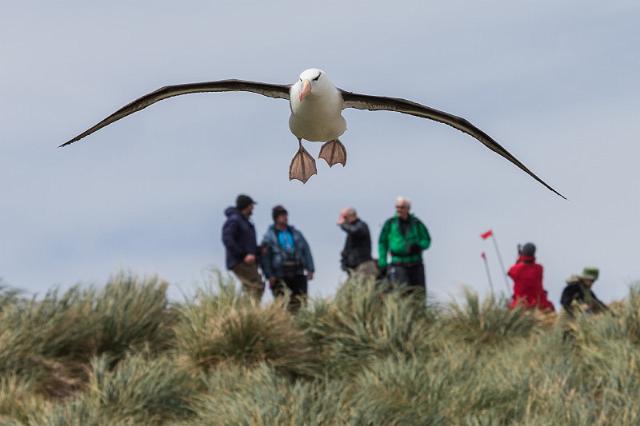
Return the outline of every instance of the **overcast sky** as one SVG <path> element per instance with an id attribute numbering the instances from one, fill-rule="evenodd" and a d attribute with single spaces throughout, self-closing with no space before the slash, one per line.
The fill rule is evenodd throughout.
<path id="1" fill-rule="evenodd" d="M 640 156 L 640 3 L 636 1 L 417 1 L 409 2 L 232 2 L 118 1 L 6 2 L 0 15 L 0 275 L 5 283 L 41 294 L 54 285 L 67 286 L 78 282 L 99 284 L 121 269 L 144 275 L 157 274 L 172 282 L 172 295 L 201 283 L 209 267 L 224 268 L 224 251 L 220 241 L 223 211 L 243 191 L 258 200 L 254 220 L 260 237 L 270 223 L 271 206 L 280 202 L 290 210 L 290 221 L 306 235 L 317 263 L 317 276 L 310 286 L 311 295 L 330 296 L 343 278 L 338 262 L 344 235 L 334 223 L 341 207 L 355 206 L 377 239 L 382 224 L 394 211 L 394 198 L 401 194 L 413 200 L 415 214 L 427 224 L 434 242 L 425 254 L 428 288 L 438 300 L 447 301 L 466 284 L 483 293 L 489 288 L 479 253 L 487 250 L 497 289 L 505 288 L 492 246 L 478 235 L 493 227 L 507 264 L 513 263 L 517 244 L 532 240 L 538 247 L 539 260 L 545 267 L 545 285 L 556 305 L 566 277 L 590 264 L 602 268 L 595 292 L 606 300 L 623 297 L 630 283 L 640 278 L 640 180 L 637 163 Z M 341 138 L 350 153 L 348 166 L 330 168 L 318 161 L 318 173 L 306 185 L 288 181 L 288 164 L 298 145 L 288 129 L 288 103 L 243 93 L 190 95 L 167 100 L 108 127 L 65 149 L 56 147 L 136 97 L 167 84 L 235 78 L 290 84 L 308 67 L 322 67 L 335 84 L 350 91 L 404 97 L 465 117 L 488 133 L 570 200 L 564 201 L 473 139 L 447 126 L 396 113 L 347 110 L 348 131 Z M 320 145 L 307 143 L 309 150 L 316 155 Z"/>

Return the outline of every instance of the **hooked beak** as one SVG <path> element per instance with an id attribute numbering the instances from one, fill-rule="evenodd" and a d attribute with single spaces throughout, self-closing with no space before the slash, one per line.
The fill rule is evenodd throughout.
<path id="1" fill-rule="evenodd" d="M 303 101 L 305 97 L 309 95 L 311 91 L 311 84 L 309 80 L 305 79 L 302 84 L 302 89 L 300 93 L 299 98 L 300 102 L 302 102 Z"/>

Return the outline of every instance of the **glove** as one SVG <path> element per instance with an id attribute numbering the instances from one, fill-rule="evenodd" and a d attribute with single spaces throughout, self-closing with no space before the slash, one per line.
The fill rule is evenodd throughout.
<path id="1" fill-rule="evenodd" d="M 421 254 L 422 250 L 420 246 L 417 244 L 412 244 L 409 248 L 409 253 L 412 254 Z"/>

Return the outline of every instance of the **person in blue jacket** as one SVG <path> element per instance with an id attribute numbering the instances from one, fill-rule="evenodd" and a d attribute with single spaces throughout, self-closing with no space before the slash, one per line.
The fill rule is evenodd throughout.
<path id="1" fill-rule="evenodd" d="M 290 293 L 289 309 L 293 312 L 297 311 L 305 300 L 308 292 L 308 281 L 312 280 L 315 270 L 310 248 L 302 233 L 288 223 L 288 212 L 282 205 L 276 205 L 271 212 L 274 224 L 269 227 L 261 243 L 262 250 L 261 265 L 264 276 L 269 282 L 274 298 L 284 297 L 287 288 Z"/>
<path id="2" fill-rule="evenodd" d="M 241 194 L 237 196 L 235 207 L 229 207 L 225 210 L 226 220 L 222 229 L 222 241 L 225 247 L 226 255 L 226 267 L 233 272 L 240 281 L 245 292 L 257 302 L 261 301 L 265 287 L 264 283 L 258 271 L 258 251 L 255 227 L 250 220 L 256 202 L 249 195 Z"/>

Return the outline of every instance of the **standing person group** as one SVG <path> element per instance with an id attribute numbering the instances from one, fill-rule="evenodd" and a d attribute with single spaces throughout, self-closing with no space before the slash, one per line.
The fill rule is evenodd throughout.
<path id="1" fill-rule="evenodd" d="M 225 209 L 226 220 L 222 229 L 222 240 L 226 250 L 226 265 L 240 281 L 244 291 L 259 304 L 266 287 L 258 270 L 260 266 L 275 299 L 290 293 L 289 308 L 296 312 L 305 300 L 308 292 L 308 282 L 313 279 L 315 268 L 309 244 L 301 232 L 289 224 L 287 209 L 280 205 L 275 206 L 272 211 L 273 224 L 269 227 L 258 247 L 255 228 L 250 219 L 256 202 L 247 195 L 242 194 L 237 197 L 235 206 Z M 346 208 L 341 211 L 337 223 L 347 236 L 341 255 L 341 267 L 352 277 L 358 276 L 364 278 L 386 277 L 392 286 L 406 288 L 412 292 L 426 294 L 426 281 L 422 253 L 430 247 L 431 237 L 425 225 L 411 213 L 411 201 L 400 196 L 395 203 L 396 214 L 385 222 L 378 240 L 378 265 L 371 256 L 372 240 L 368 226 L 358 215 L 354 208 Z"/>
<path id="2" fill-rule="evenodd" d="M 290 293 L 289 310 L 296 311 L 307 296 L 308 281 L 313 279 L 314 265 L 309 246 L 302 233 L 288 223 L 288 212 L 282 205 L 275 206 L 272 211 L 273 224 L 269 228 L 263 238 L 261 245 L 257 245 L 255 228 L 250 219 L 256 202 L 249 196 L 241 194 L 237 197 L 235 207 L 230 207 L 225 210 L 226 220 L 222 229 L 222 241 L 225 247 L 227 269 L 231 270 L 241 282 L 243 289 L 256 303 L 260 302 L 264 292 L 265 286 L 258 270 L 259 265 L 275 298 L 283 297 L 288 289 Z"/>
<path id="3" fill-rule="evenodd" d="M 512 299 L 509 308 L 513 309 L 520 306 L 530 309 L 539 309 L 545 311 L 555 311 L 554 306 L 548 299 L 548 294 L 543 285 L 543 266 L 537 263 L 535 257 L 536 247 L 533 243 L 529 242 L 518 248 L 518 258 L 515 264 L 509 269 L 508 274 L 514 282 Z M 562 293 L 560 302 L 564 310 L 571 318 L 577 309 L 588 313 L 598 313 L 608 310 L 607 306 L 597 298 L 592 289 L 593 285 L 599 276 L 599 270 L 594 267 L 586 267 L 581 274 L 571 275 L 566 281 L 566 286 Z"/>
<path id="4" fill-rule="evenodd" d="M 249 195 L 239 194 L 235 206 L 225 209 L 226 220 L 222 229 L 222 240 L 226 250 L 226 266 L 240 281 L 244 291 L 259 304 L 266 286 L 259 272 L 259 267 L 275 299 L 290 294 L 288 307 L 293 312 L 297 311 L 306 299 L 308 292 L 308 282 L 313 279 L 315 271 L 313 257 L 308 243 L 303 234 L 289 223 L 288 211 L 280 204 L 272 209 L 273 224 L 269 227 L 258 247 L 255 228 L 250 219 L 256 203 Z M 371 256 L 372 240 L 368 225 L 358 215 L 353 207 L 343 209 L 340 213 L 337 224 L 346 235 L 344 246 L 341 252 L 341 267 L 351 277 L 370 278 L 386 278 L 385 282 L 393 288 L 401 289 L 414 294 L 426 296 L 426 279 L 422 253 L 431 246 L 431 237 L 427 228 L 411 211 L 411 200 L 398 196 L 395 205 L 396 214 L 385 221 L 378 239 L 378 265 Z M 513 281 L 513 296 L 508 308 L 513 309 L 519 306 L 546 311 L 555 310 L 543 285 L 543 266 L 536 262 L 536 246 L 530 242 L 519 247 L 517 262 L 508 270 L 508 275 Z M 570 276 L 561 297 L 561 305 L 571 317 L 577 309 L 596 314 L 609 308 L 595 296 L 592 288 L 599 275 L 598 268 L 588 267 L 583 270 L 582 274 Z"/>

